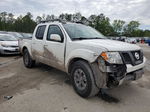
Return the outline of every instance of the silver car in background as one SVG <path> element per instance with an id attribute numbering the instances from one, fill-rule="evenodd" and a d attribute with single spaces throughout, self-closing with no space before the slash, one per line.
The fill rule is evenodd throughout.
<path id="1" fill-rule="evenodd" d="M 7 34 L 0 34 L 0 54 L 19 54 L 19 50 L 18 41 L 14 36 Z"/>
<path id="2" fill-rule="evenodd" d="M 28 39 L 32 38 L 32 33 L 20 33 L 23 37 L 23 39 Z"/>
<path id="3" fill-rule="evenodd" d="M 6 32 L 9 34 L 15 37 L 16 39 L 17 37 L 17 40 L 25 38 L 19 33 L 17 32 Z"/>

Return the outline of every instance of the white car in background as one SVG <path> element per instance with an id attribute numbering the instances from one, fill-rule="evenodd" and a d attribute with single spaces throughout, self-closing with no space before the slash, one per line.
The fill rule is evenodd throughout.
<path id="1" fill-rule="evenodd" d="M 25 38 L 19 33 L 17 32 L 6 32 L 9 34 L 15 37 L 16 39 L 17 37 L 17 40 Z"/>
<path id="2" fill-rule="evenodd" d="M 14 36 L 7 34 L 0 34 L 0 54 L 19 54 L 19 50 L 18 41 Z"/>
<path id="3" fill-rule="evenodd" d="M 130 43 L 135 44 L 137 43 L 137 39 L 133 38 L 128 38 L 127 37 L 126 42 Z"/>
<path id="4" fill-rule="evenodd" d="M 31 39 L 32 37 L 32 33 L 19 33 L 24 37 L 21 39 Z"/>

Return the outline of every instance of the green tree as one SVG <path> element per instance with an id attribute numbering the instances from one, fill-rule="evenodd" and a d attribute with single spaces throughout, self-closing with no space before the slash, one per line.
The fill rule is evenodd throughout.
<path id="1" fill-rule="evenodd" d="M 7 18 L 7 28 L 5 28 L 9 31 L 13 29 L 13 23 L 15 22 L 14 15 L 12 13 L 8 13 Z"/>
<path id="2" fill-rule="evenodd" d="M 114 20 L 112 24 L 113 29 L 114 33 L 114 35 L 118 36 L 122 34 L 123 29 L 125 22 L 126 21 L 118 20 Z"/>
<path id="3" fill-rule="evenodd" d="M 64 15 L 63 13 L 59 15 L 59 19 L 60 19 L 64 20 L 65 18 L 65 13 Z"/>
<path id="4" fill-rule="evenodd" d="M 22 31 L 27 33 L 32 32 L 33 32 L 34 29 L 36 25 L 36 22 L 33 20 L 32 19 L 33 16 L 32 15 L 29 11 L 22 19 L 22 26 L 23 28 L 21 32 L 22 32 Z"/>
<path id="5" fill-rule="evenodd" d="M 134 31 L 135 33 L 136 29 L 137 31 L 140 24 L 138 21 L 130 21 L 129 24 L 127 24 L 124 28 L 124 35 L 127 36 L 134 36 Z"/>
<path id="6" fill-rule="evenodd" d="M 2 12 L 0 13 L 1 25 L 1 29 L 3 30 L 7 30 L 7 27 L 6 29 L 7 25 L 6 19 L 7 17 L 7 12 Z"/>
<path id="7" fill-rule="evenodd" d="M 23 18 L 20 14 L 19 18 L 18 16 L 13 25 L 13 29 L 9 31 L 12 31 L 23 32 L 23 25 L 22 27 L 23 23 L 22 18 Z"/>
<path id="8" fill-rule="evenodd" d="M 80 12 L 76 12 L 78 13 L 73 14 L 73 21 L 76 22 L 81 21 L 81 18 L 82 16 Z"/>
<path id="9" fill-rule="evenodd" d="M 42 21 L 42 17 L 38 16 L 37 16 L 35 21 L 36 21 L 37 24 L 41 22 Z"/>
<path id="10" fill-rule="evenodd" d="M 144 35 L 142 36 L 146 37 L 150 37 L 150 30 L 145 30 L 144 33 Z"/>
<path id="11" fill-rule="evenodd" d="M 122 35 L 129 36 L 141 37 L 145 36 L 146 37 L 150 37 L 150 30 L 142 30 L 138 28 L 140 24 L 138 21 L 132 21 L 125 25 L 125 21 L 119 20 L 114 20 L 112 24 L 110 23 L 110 19 L 103 14 L 95 15 L 91 15 L 91 16 L 87 18 L 82 15 L 80 12 L 73 14 L 63 13 L 58 16 L 58 18 L 63 19 L 68 21 L 72 21 L 77 22 L 75 21 L 80 21 L 85 24 L 89 25 L 93 27 L 102 33 L 107 36 L 118 36 Z M 37 24 L 41 22 L 43 20 L 52 20 L 57 18 L 56 16 L 52 14 L 46 16 L 44 13 L 42 17 L 39 16 L 38 15 L 34 21 L 31 13 L 29 11 L 25 16 L 21 16 L 21 15 L 15 19 L 13 14 L 12 13 L 2 12 L 0 14 L 0 30 L 10 31 L 23 32 L 30 32 L 32 33 L 36 25 Z"/>
<path id="12" fill-rule="evenodd" d="M 31 33 L 32 33 L 36 25 L 36 23 L 33 19 L 32 21 L 32 15 L 29 11 L 24 17 L 20 16 L 18 17 L 14 24 L 14 31 L 20 32 Z"/>
<path id="13" fill-rule="evenodd" d="M 97 16 L 94 20 L 94 28 L 96 29 L 106 36 L 111 36 L 113 31 L 113 29 L 110 23 L 110 19 L 103 14 L 101 14 Z"/>
<path id="14" fill-rule="evenodd" d="M 89 25 L 95 28 L 96 24 L 97 16 L 96 15 L 92 15 L 88 18 L 89 24 Z"/>
<path id="15" fill-rule="evenodd" d="M 73 16 L 74 15 L 65 13 L 65 19 L 68 21 L 72 21 L 73 17 Z"/>

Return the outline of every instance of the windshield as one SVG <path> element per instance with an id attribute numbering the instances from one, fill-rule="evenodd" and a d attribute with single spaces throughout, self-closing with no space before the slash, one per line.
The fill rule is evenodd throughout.
<path id="1" fill-rule="evenodd" d="M 92 27 L 80 24 L 74 24 L 76 23 L 72 24 L 74 23 L 70 24 L 65 24 L 63 25 L 71 39 L 74 39 L 72 40 L 77 39 L 106 39 L 106 37 L 104 36 L 99 32 L 93 28 Z"/>
<path id="2" fill-rule="evenodd" d="M 11 36 L 7 35 L 0 35 L 0 41 L 16 41 L 18 40 L 14 37 L 10 35 Z"/>

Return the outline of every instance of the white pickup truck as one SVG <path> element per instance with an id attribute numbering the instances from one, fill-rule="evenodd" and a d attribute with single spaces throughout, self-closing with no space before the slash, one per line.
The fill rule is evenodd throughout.
<path id="1" fill-rule="evenodd" d="M 143 73 L 143 69 L 145 65 L 146 60 L 140 47 L 136 45 L 118 41 L 110 40 L 105 37 L 100 33 L 94 29 L 88 26 L 82 24 L 76 23 L 60 22 L 54 21 L 56 22 L 49 22 L 41 23 L 37 25 L 33 34 L 32 40 L 27 39 L 23 39 L 20 43 L 20 50 L 23 56 L 24 65 L 28 68 L 33 67 L 36 61 L 43 63 L 63 71 L 69 74 L 71 78 L 72 84 L 75 90 L 80 96 L 84 97 L 88 97 L 93 96 L 97 94 L 101 88 L 109 88 L 116 87 L 120 85 L 124 82 L 132 81 L 141 78 Z"/>

